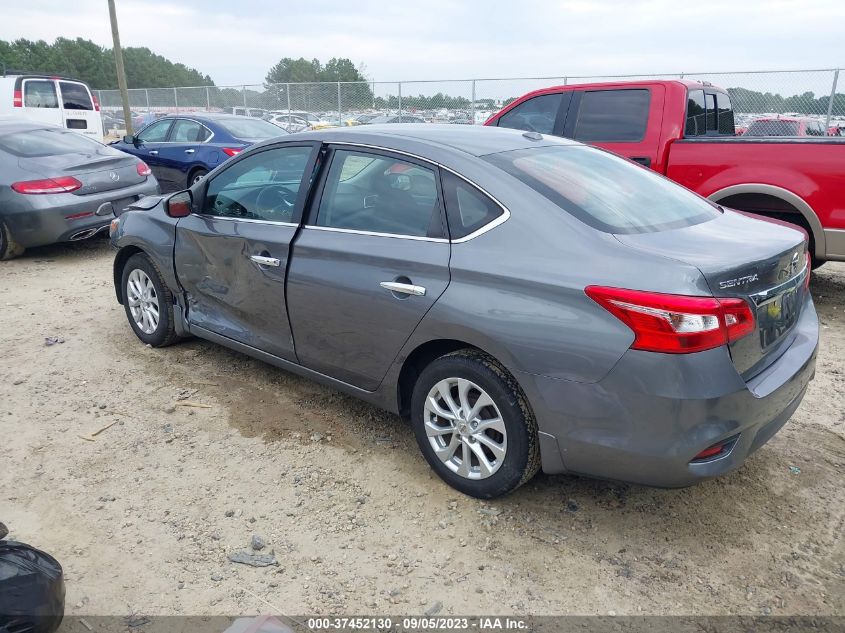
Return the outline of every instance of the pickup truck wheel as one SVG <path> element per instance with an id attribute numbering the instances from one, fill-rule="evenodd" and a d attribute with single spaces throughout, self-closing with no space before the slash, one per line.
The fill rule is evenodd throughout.
<path id="1" fill-rule="evenodd" d="M 122 289 L 123 303 L 128 320 L 135 334 L 143 343 L 156 347 L 168 346 L 178 339 L 174 329 L 173 298 L 172 294 L 165 284 L 158 269 L 146 254 L 138 253 L 128 259 L 122 271 Z"/>
<path id="2" fill-rule="evenodd" d="M 5 223 L 0 220 L 0 260 L 9 260 L 22 254 L 25 249 L 15 242 Z"/>
<path id="3" fill-rule="evenodd" d="M 492 358 L 476 350 L 465 349 L 440 357 L 423 369 L 415 385 L 412 396 L 412 424 L 419 447 L 433 470 L 449 485 L 470 496 L 489 499 L 509 493 L 533 477 L 540 468 L 537 424 L 518 385 L 510 374 Z"/>

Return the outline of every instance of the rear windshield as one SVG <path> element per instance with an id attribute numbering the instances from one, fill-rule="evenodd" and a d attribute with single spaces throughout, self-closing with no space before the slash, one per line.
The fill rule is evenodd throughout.
<path id="1" fill-rule="evenodd" d="M 765 120 L 761 121 L 755 121 L 751 123 L 745 133 L 745 136 L 797 136 L 799 132 L 799 122 L 795 121 L 777 120 Z"/>
<path id="2" fill-rule="evenodd" d="M 75 83 L 61 81 L 60 86 L 64 109 L 89 110 L 93 110 L 93 105 L 87 89 L 84 85 Z"/>
<path id="3" fill-rule="evenodd" d="M 239 119 L 232 119 L 220 120 L 217 122 L 233 136 L 240 139 L 250 139 L 257 140 L 275 137 L 283 134 L 278 127 L 264 120 L 244 117 Z"/>
<path id="4" fill-rule="evenodd" d="M 718 208 L 680 186 L 650 170 L 596 148 L 580 146 L 553 146 L 519 150 L 488 155 L 484 159 L 507 172 L 583 222 L 602 231 L 621 234 L 650 232 L 685 227 L 704 222 L 719 215 Z"/>
<path id="5" fill-rule="evenodd" d="M 88 153 L 95 152 L 103 147 L 99 142 L 74 132 L 57 128 L 55 129 L 36 129 L 12 133 L 0 136 L 0 149 L 20 157 L 39 157 L 83 152 Z"/>

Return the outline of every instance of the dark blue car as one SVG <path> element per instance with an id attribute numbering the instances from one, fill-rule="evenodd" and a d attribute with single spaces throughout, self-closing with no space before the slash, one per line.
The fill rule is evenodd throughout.
<path id="1" fill-rule="evenodd" d="M 285 130 L 261 119 L 225 114 L 202 113 L 169 115 L 152 122 L 133 136 L 124 136 L 122 140 L 111 144 L 116 148 L 141 158 L 150 166 L 163 191 L 173 191 L 185 189 L 230 157 L 254 143 L 271 138 L 288 134 Z"/>

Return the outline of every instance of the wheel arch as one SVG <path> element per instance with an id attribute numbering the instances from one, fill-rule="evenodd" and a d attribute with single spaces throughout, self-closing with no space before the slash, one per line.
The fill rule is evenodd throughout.
<path id="1" fill-rule="evenodd" d="M 123 305 L 123 293 L 122 282 L 123 270 L 128 260 L 134 255 L 140 253 L 145 253 L 145 251 L 136 245 L 127 245 L 119 250 L 115 257 L 113 268 L 113 277 L 116 297 L 119 304 Z"/>
<path id="2" fill-rule="evenodd" d="M 826 253 L 825 233 L 817 214 L 805 200 L 793 192 L 778 186 L 761 183 L 748 183 L 727 187 L 712 193 L 707 198 L 714 202 L 723 202 L 731 197 L 742 196 L 761 202 L 769 199 L 778 201 L 781 206 L 787 205 L 790 209 L 771 209 L 776 215 L 777 212 L 798 213 L 803 218 L 813 237 L 815 251 L 814 256 L 824 260 Z M 767 215 L 755 209 L 750 209 L 737 206 L 739 210 Z"/>

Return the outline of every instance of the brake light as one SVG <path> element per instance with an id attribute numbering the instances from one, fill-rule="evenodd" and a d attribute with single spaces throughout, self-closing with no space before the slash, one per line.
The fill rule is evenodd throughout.
<path id="1" fill-rule="evenodd" d="M 82 183 L 75 178 L 68 176 L 63 177 L 17 182 L 12 184 L 11 187 L 15 192 L 23 194 L 46 194 L 65 193 L 74 191 L 82 187 Z"/>
<path id="2" fill-rule="evenodd" d="M 151 175 L 151 170 L 149 166 L 143 161 L 139 160 L 136 166 L 137 175 L 145 177 Z"/>
<path id="3" fill-rule="evenodd" d="M 736 298 L 721 298 L 675 295 L 596 286 L 589 286 L 584 290 L 587 295 L 628 326 L 636 334 L 631 349 L 668 353 L 690 353 L 719 347 L 739 339 L 753 332 L 755 325 L 754 315 L 747 301 Z"/>
<path id="4" fill-rule="evenodd" d="M 22 107 L 23 105 L 22 93 L 21 90 L 15 90 L 13 94 L 13 107 Z"/>
<path id="5" fill-rule="evenodd" d="M 94 108 L 95 111 L 99 112 L 100 110 L 100 106 L 97 96 L 92 93 L 91 95 Z"/>
<path id="6" fill-rule="evenodd" d="M 228 156 L 234 156 L 241 152 L 243 150 L 240 148 L 223 148 L 222 151 Z"/>

